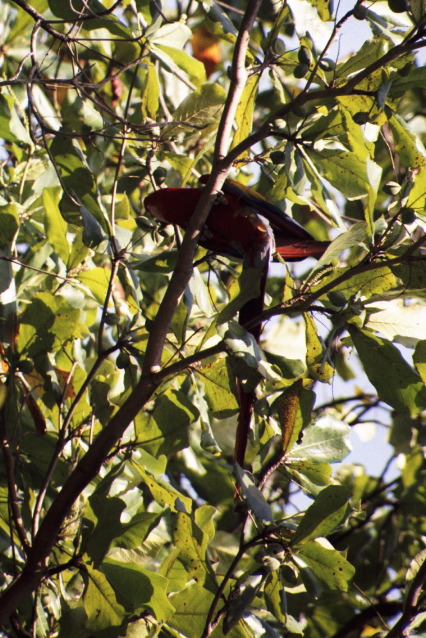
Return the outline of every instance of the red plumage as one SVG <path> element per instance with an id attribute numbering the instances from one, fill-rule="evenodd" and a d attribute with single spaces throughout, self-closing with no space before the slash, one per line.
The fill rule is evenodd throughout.
<path id="1" fill-rule="evenodd" d="M 276 206 L 266 201 L 249 189 L 245 189 L 234 181 L 227 180 L 210 213 L 200 239 L 200 244 L 213 252 L 236 258 L 246 259 L 251 255 L 258 254 L 270 248 L 286 260 L 293 261 L 303 260 L 308 257 L 320 257 L 329 243 L 315 240 L 310 233 Z M 176 224 L 185 229 L 201 195 L 201 188 L 166 188 L 154 192 L 145 199 L 145 208 L 159 221 Z"/>
<path id="2" fill-rule="evenodd" d="M 226 180 L 223 186 L 223 192 L 219 194 L 211 210 L 200 236 L 200 245 L 215 253 L 243 260 L 245 267 L 256 267 L 262 272 L 261 291 L 260 295 L 246 303 L 240 310 L 239 321 L 243 326 L 262 312 L 269 260 L 275 253 L 289 261 L 298 261 L 310 257 L 319 258 L 325 251 L 329 243 L 315 240 L 310 233 L 276 206 L 270 203 L 255 192 L 231 180 Z M 176 224 L 185 230 L 201 195 L 201 188 L 166 188 L 156 191 L 144 199 L 145 208 L 152 216 L 162 222 Z M 234 457 L 239 464 L 243 466 L 255 394 L 251 392 L 246 393 L 239 383 L 239 396 L 240 410 L 238 422 Z M 258 340 L 261 332 L 261 324 L 250 329 L 251 334 Z M 209 176 L 203 176 L 200 180 L 204 184 Z"/>

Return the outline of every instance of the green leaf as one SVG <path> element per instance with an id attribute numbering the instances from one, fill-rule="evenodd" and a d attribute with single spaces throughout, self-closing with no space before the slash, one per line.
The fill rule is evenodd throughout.
<path id="1" fill-rule="evenodd" d="M 214 579 L 206 554 L 209 540 L 211 540 L 211 529 L 207 535 L 205 532 L 188 513 L 179 510 L 176 514 L 173 529 L 173 541 L 175 546 L 179 548 L 179 560 L 183 565 L 187 572 L 189 581 L 192 579 L 201 584 L 209 583 L 209 588 L 214 585 Z M 210 520 L 216 508 L 209 506 L 204 506 L 209 512 Z"/>
<path id="2" fill-rule="evenodd" d="M 21 329 L 18 338 L 18 346 L 21 352 L 27 352 L 33 357 L 40 353 L 54 352 L 62 350 L 66 342 L 82 336 L 86 333 L 86 328 L 81 322 L 81 313 L 80 309 L 73 307 L 63 298 L 59 295 L 54 295 L 47 292 L 42 292 L 37 294 L 26 308 L 21 318 L 22 327 L 27 329 Z"/>
<path id="3" fill-rule="evenodd" d="M 235 147 L 251 133 L 253 125 L 253 116 L 259 81 L 259 76 L 254 74 L 248 77 L 247 81 L 241 96 L 235 116 L 235 121 L 237 128 L 233 138 L 231 148 Z M 240 158 L 250 155 L 248 149 Z"/>
<path id="4" fill-rule="evenodd" d="M 223 338 L 228 351 L 236 360 L 242 364 L 242 371 L 245 367 L 257 369 L 262 357 L 261 351 L 254 337 L 248 332 L 236 321 L 229 321 L 224 330 L 220 330 L 219 334 L 223 333 Z"/>
<path id="5" fill-rule="evenodd" d="M 154 120 L 157 116 L 159 106 L 160 88 L 158 75 L 154 65 L 148 65 L 145 71 L 141 94 L 141 111 L 142 119 L 144 120 L 148 117 Z"/>
<path id="6" fill-rule="evenodd" d="M 304 491 L 312 496 L 317 495 L 326 486 L 330 484 L 332 472 L 332 466 L 328 463 L 321 463 L 305 460 L 286 463 L 282 470 L 287 475 L 297 484 L 301 486 Z"/>
<path id="7" fill-rule="evenodd" d="M 336 71 L 337 77 L 343 78 L 345 80 L 351 75 L 377 61 L 387 50 L 388 44 L 385 38 L 381 36 L 379 36 L 363 42 L 362 46 L 343 63 L 338 65 Z"/>
<path id="8" fill-rule="evenodd" d="M 397 349 L 390 342 L 375 335 L 368 331 L 359 329 L 354 326 L 348 325 L 348 329 L 354 345 L 357 350 L 365 371 L 370 381 L 376 389 L 380 398 L 397 410 L 415 416 L 426 408 L 426 389 L 420 377 L 408 364 Z"/>
<path id="9" fill-rule="evenodd" d="M 78 96 L 67 97 L 61 107 L 61 112 L 64 129 L 85 134 L 91 131 L 101 130 L 104 124 L 104 121 L 101 112 L 90 102 Z M 48 123 L 55 116 L 51 115 L 46 118 Z M 58 127 L 58 118 L 56 114 L 54 122 Z M 45 106 L 45 111 L 47 111 Z"/>
<path id="10" fill-rule="evenodd" d="M 94 248 L 100 245 L 106 238 L 101 226 L 95 217 L 84 206 L 80 207 L 80 211 L 83 223 L 83 229 L 82 238 L 84 245 Z"/>
<path id="11" fill-rule="evenodd" d="M 227 610 L 224 621 L 224 630 L 227 635 L 248 610 L 251 604 L 258 594 L 263 583 L 264 578 L 262 574 L 258 573 L 253 574 L 247 574 L 239 580 L 238 587 L 233 593 L 232 598 L 228 601 Z"/>
<path id="12" fill-rule="evenodd" d="M 344 519 L 346 515 L 348 502 L 351 495 L 347 488 L 339 485 L 329 485 L 320 492 L 315 499 L 314 503 L 306 510 L 298 526 L 295 534 L 292 540 L 292 545 L 295 546 L 322 536 L 326 536 L 333 531 Z"/>
<path id="13" fill-rule="evenodd" d="M 285 602 L 285 591 L 280 577 L 279 570 L 277 570 L 270 573 L 265 581 L 264 592 L 266 605 L 269 612 L 283 625 L 286 623 Z"/>
<path id="14" fill-rule="evenodd" d="M 332 15 L 330 12 L 330 4 L 329 0 L 308 0 L 311 5 L 317 9 L 319 17 L 323 21 L 328 21 L 332 19 Z"/>
<path id="15" fill-rule="evenodd" d="M 99 631 L 103 629 L 120 626 L 125 616 L 125 610 L 122 605 L 117 602 L 116 594 L 107 579 L 104 573 L 86 564 L 85 568 L 88 578 L 86 587 L 83 596 L 84 608 L 87 615 L 86 627 L 90 631 Z"/>
<path id="16" fill-rule="evenodd" d="M 316 577 L 331 589 L 345 592 L 348 591 L 349 584 L 355 573 L 355 568 L 336 550 L 331 545 L 325 538 L 321 538 L 307 542 L 300 547 L 297 552 L 295 558 L 301 558 L 310 568 Z"/>
<path id="17" fill-rule="evenodd" d="M 408 166 L 412 169 L 418 169 L 426 167 L 426 151 L 420 139 L 412 133 L 404 120 L 395 113 L 388 121 L 391 128 L 395 146 L 398 150 L 398 156 L 403 165 Z"/>
<path id="18" fill-rule="evenodd" d="M 219 118 L 226 96 L 224 90 L 217 84 L 206 83 L 197 90 L 193 92 L 186 98 L 182 102 L 172 115 L 172 118 L 176 124 L 171 124 L 164 128 L 162 134 L 162 139 L 167 139 L 180 133 L 191 134 L 195 132 L 199 133 L 209 125 L 214 123 L 218 124 Z"/>
<path id="19" fill-rule="evenodd" d="M 113 547 L 119 547 L 127 549 L 134 549 L 140 546 L 151 532 L 160 522 L 161 518 L 161 514 L 148 512 L 139 512 L 128 522 L 121 524 L 120 533 L 113 538 L 111 545 Z"/>
<path id="20" fill-rule="evenodd" d="M 163 25 L 158 29 L 155 32 L 149 39 L 150 44 L 163 45 L 177 49 L 183 49 L 183 48 L 191 37 L 191 30 L 182 20 L 177 22 L 171 22 Z"/>
<path id="21" fill-rule="evenodd" d="M 155 456 L 159 454 L 170 454 L 187 447 L 189 443 L 188 434 L 188 426 L 198 418 L 199 414 L 196 408 L 183 392 L 170 388 L 157 397 L 153 412 L 149 414 L 139 413 L 136 419 L 136 432 L 138 443 L 151 454 Z"/>
<path id="22" fill-rule="evenodd" d="M 214 593 L 196 582 L 195 584 L 190 584 L 169 599 L 175 608 L 175 613 L 168 623 L 173 629 L 179 632 L 178 636 L 185 636 L 189 638 L 198 638 L 202 635 L 206 621 L 206 617 L 211 607 L 214 597 Z"/>
<path id="23" fill-rule="evenodd" d="M 94 524 L 94 528 L 90 533 L 89 537 L 85 546 L 85 550 L 97 568 L 101 563 L 109 548 L 113 539 L 121 532 L 121 528 L 120 517 L 125 508 L 125 504 L 123 500 L 117 497 L 108 497 L 103 494 L 99 494 L 95 491 L 86 505 L 85 510 L 83 515 L 88 529 Z"/>
<path id="24" fill-rule="evenodd" d="M 341 125 L 342 129 L 339 135 L 340 138 L 350 150 L 363 160 L 367 158 L 374 159 L 375 148 L 373 143 L 367 139 L 363 132 L 362 127 L 355 123 L 350 111 L 341 102 L 338 106 L 341 117 Z M 327 128 L 325 132 L 327 134 Z"/>
<path id="25" fill-rule="evenodd" d="M 96 181 L 93 173 L 89 168 L 85 157 L 77 141 L 69 136 L 62 136 L 58 134 L 51 143 L 50 149 L 61 177 L 62 185 L 67 189 L 63 194 L 60 207 L 62 215 L 70 223 L 81 225 L 82 219 L 81 206 L 83 205 L 89 214 L 93 215 L 104 231 L 108 230 L 109 224 L 105 214 L 99 203 Z"/>
<path id="26" fill-rule="evenodd" d="M 192 500 L 176 489 L 166 480 L 159 475 L 165 472 L 164 464 L 154 464 L 153 469 L 147 469 L 147 458 L 152 462 L 156 460 L 143 450 L 141 450 L 141 457 L 139 461 L 132 457 L 132 467 L 139 474 L 155 501 L 163 507 L 167 506 L 174 512 L 176 512 L 178 503 L 183 503 L 186 511 L 191 511 L 192 507 Z"/>
<path id="27" fill-rule="evenodd" d="M 89 30 L 105 29 L 110 35 L 122 38 L 125 42 L 130 42 L 133 36 L 132 32 L 119 22 L 113 14 L 103 17 L 102 14 L 106 11 L 106 7 L 102 3 L 97 0 L 90 0 L 90 8 L 85 0 L 75 0 L 71 3 L 64 2 L 61 0 L 48 0 L 48 4 L 50 9 L 54 15 L 63 20 L 74 22 L 78 21 L 81 14 L 86 15 L 90 15 L 91 19 L 81 21 L 80 25 L 83 30 Z M 100 17 L 95 17 L 97 13 Z"/>
<path id="28" fill-rule="evenodd" d="M 334 239 L 324 255 L 320 259 L 313 271 L 314 272 L 319 270 L 333 260 L 338 258 L 343 251 L 354 247 L 363 248 L 366 252 L 370 249 L 371 237 L 368 232 L 368 228 L 366 222 L 356 222 L 345 232 L 341 233 Z M 321 280 L 321 284 L 322 286 L 325 280 Z M 348 284 L 345 281 L 345 286 Z"/>
<path id="29" fill-rule="evenodd" d="M 330 382 L 334 374 L 334 368 L 326 361 L 326 357 L 319 337 L 317 333 L 317 328 L 315 323 L 310 314 L 304 312 L 304 316 L 306 331 L 306 362 L 308 367 L 308 371 L 311 378 L 325 383 Z"/>
<path id="30" fill-rule="evenodd" d="M 244 268 L 239 277 L 233 284 L 230 289 L 231 300 L 219 314 L 217 318 L 217 324 L 219 325 L 233 319 L 237 312 L 249 301 L 258 297 L 261 293 L 261 286 L 262 274 L 260 270 L 251 266 L 250 268 Z"/>
<path id="31" fill-rule="evenodd" d="M 413 361 L 416 369 L 425 384 L 426 384 L 426 340 L 422 340 L 417 343 L 413 357 Z"/>
<path id="32" fill-rule="evenodd" d="M 105 301 L 108 288 L 111 276 L 111 271 L 106 268 L 96 267 L 82 272 L 78 274 L 78 280 L 86 287 L 86 295 L 88 290 L 99 305 L 103 305 Z"/>
<path id="33" fill-rule="evenodd" d="M 422 549 L 417 553 L 411 561 L 408 569 L 406 575 L 406 580 L 409 585 L 413 585 L 413 582 L 422 567 L 425 563 L 426 559 L 426 549 Z"/>
<path id="34" fill-rule="evenodd" d="M 326 415 L 307 427 L 303 431 L 303 437 L 300 443 L 296 443 L 286 456 L 286 461 L 293 463 L 299 460 L 307 460 L 319 463 L 330 463 L 342 461 L 351 450 L 349 439 L 349 435 L 350 429 L 348 425 L 334 417 Z"/>
<path id="35" fill-rule="evenodd" d="M 166 622 L 173 614 L 175 610 L 167 596 L 167 581 L 165 577 L 148 570 L 135 563 L 123 563 L 107 557 L 103 562 L 102 567 L 110 583 L 119 594 L 127 609 L 135 614 L 139 614 L 145 610 L 149 610 L 158 622 Z"/>
<path id="36" fill-rule="evenodd" d="M 67 238 L 68 225 L 64 220 L 59 209 L 59 203 L 62 191 L 60 187 L 52 187 L 43 189 L 43 202 L 45 210 L 45 225 L 47 238 L 57 254 L 67 264 L 70 248 L 70 244 Z"/>
<path id="37" fill-rule="evenodd" d="M 6 93 L 0 93 L 0 138 L 10 142 L 18 142 L 32 146 L 32 141 L 27 130 L 23 125 L 19 117 L 15 106 L 15 102 L 14 98 Z"/>
<path id="38" fill-rule="evenodd" d="M 18 209 L 16 203 L 11 203 L 11 204 L 0 206 L 0 226 L 1 230 L 0 239 L 0 246 L 8 246 L 15 240 L 16 234 L 19 228 L 19 224 Z M 5 290 L 1 286 L 0 290 Z"/>
<path id="39" fill-rule="evenodd" d="M 191 83 L 197 88 L 203 86 L 206 81 L 206 77 L 205 68 L 202 62 L 200 62 L 183 50 L 164 45 L 160 45 L 156 46 L 151 44 L 150 47 L 153 54 L 159 59 L 172 71 L 176 68 L 184 72 L 188 77 Z"/>
<path id="40" fill-rule="evenodd" d="M 348 277 L 338 284 L 334 286 L 333 291 L 341 292 L 348 298 L 354 295 L 367 299 L 373 295 L 383 295 L 386 291 L 398 288 L 398 280 L 392 268 L 384 266 L 371 271 L 358 274 L 351 276 L 351 272 L 350 268 L 344 267 L 336 267 L 331 274 L 323 277 L 319 283 L 312 287 L 313 290 L 319 289 L 325 285 L 348 273 Z"/>
<path id="41" fill-rule="evenodd" d="M 56 437 L 50 433 L 46 433 L 41 437 L 37 434 L 28 431 L 23 438 L 20 447 L 22 453 L 34 477 L 39 477 L 40 481 L 48 469 L 56 449 L 57 441 Z M 50 487 L 60 487 L 69 475 L 69 467 L 64 459 L 60 459 L 56 465 L 50 481 Z"/>
<path id="42" fill-rule="evenodd" d="M 412 68 L 408 75 L 400 76 L 394 76 L 392 79 L 392 85 L 390 91 L 391 96 L 401 97 L 402 96 L 409 91 L 415 89 L 419 86 L 422 86 L 425 81 L 426 83 L 426 69 L 424 65 Z M 419 0 L 421 3 L 423 0 Z"/>
<path id="43" fill-rule="evenodd" d="M 161 253 L 152 257 L 144 258 L 138 262 L 132 263 L 132 268 L 136 269 L 141 269 L 145 272 L 160 273 L 166 274 L 172 272 L 175 267 L 177 258 L 177 251 L 171 250 L 165 253 Z"/>
<path id="44" fill-rule="evenodd" d="M 358 199 L 365 196 L 367 197 L 366 220 L 372 232 L 372 212 L 377 194 L 381 176 L 381 168 L 368 157 L 361 159 L 357 153 L 334 150 L 324 148 L 319 151 L 307 150 L 308 153 L 317 167 L 322 176 L 326 179 L 349 200 Z"/>
<path id="45" fill-rule="evenodd" d="M 249 507 L 257 518 L 264 522 L 269 523 L 273 522 L 274 518 L 270 507 L 262 493 L 256 486 L 247 472 L 245 472 L 235 461 L 234 466 L 234 471 L 238 484 Z"/>
<path id="46" fill-rule="evenodd" d="M 389 340 L 398 342 L 407 347 L 415 347 L 419 340 L 426 340 L 426 305 L 422 303 L 411 303 L 407 305 L 403 300 L 398 299 L 377 302 L 367 306 L 368 316 L 365 327 L 373 331 L 378 332 Z"/>
<path id="47" fill-rule="evenodd" d="M 413 208 L 418 216 L 424 221 L 426 217 L 425 211 L 426 207 L 426 190 L 424 186 L 426 179 L 426 166 L 420 166 L 420 168 L 413 172 L 412 176 L 414 180 L 414 182 L 407 197 L 406 206 Z"/>

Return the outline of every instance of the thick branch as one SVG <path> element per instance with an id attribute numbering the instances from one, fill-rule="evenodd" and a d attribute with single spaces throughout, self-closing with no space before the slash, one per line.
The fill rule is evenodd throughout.
<path id="1" fill-rule="evenodd" d="M 212 175 L 204 191 L 184 238 L 177 265 L 166 294 L 161 305 L 149 339 L 142 376 L 131 395 L 96 439 L 70 476 L 47 512 L 33 541 L 33 545 L 22 573 L 0 598 L 0 625 L 6 622 L 11 613 L 35 590 L 43 577 L 46 563 L 64 520 L 73 503 L 99 471 L 108 454 L 148 399 L 152 396 L 159 382 L 160 376 L 154 377 L 151 372 L 159 367 L 164 343 L 172 317 L 191 275 L 193 258 L 198 242 L 199 233 L 216 196 L 212 194 L 219 190 L 225 178 L 231 164 L 225 167 L 213 168 Z M 240 36 L 235 53 L 235 70 L 241 69 L 241 60 L 244 60 L 248 42 L 248 34 L 256 16 L 261 0 L 252 0 L 248 5 L 243 23 L 247 33 Z M 237 88 L 231 87 L 230 92 L 236 95 L 229 101 L 223 116 L 226 121 L 221 127 L 223 134 L 230 129 L 227 123 L 232 122 L 244 83 L 239 83 Z M 226 148 L 222 138 L 218 140 L 217 148 L 221 149 Z"/>

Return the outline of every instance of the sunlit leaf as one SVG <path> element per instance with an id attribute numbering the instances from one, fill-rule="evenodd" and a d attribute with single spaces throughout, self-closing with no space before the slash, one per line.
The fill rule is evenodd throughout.
<path id="1" fill-rule="evenodd" d="M 319 538 L 308 542 L 298 549 L 297 555 L 301 557 L 312 570 L 316 577 L 324 583 L 331 589 L 336 589 L 342 591 L 348 591 L 349 584 L 355 573 L 355 568 L 337 551 L 324 539 Z"/>
<path id="2" fill-rule="evenodd" d="M 187 572 L 189 580 L 193 579 L 200 584 L 211 583 L 213 576 L 209 567 L 206 553 L 207 547 L 208 537 L 203 530 L 189 514 L 185 512 L 177 512 L 173 530 L 173 538 L 175 546 L 180 549 L 179 556 L 179 560 L 184 566 Z M 215 509 L 204 505 L 209 509 L 210 519 Z"/>
<path id="3" fill-rule="evenodd" d="M 306 342 L 307 348 L 306 361 L 311 378 L 324 382 L 329 382 L 334 374 L 334 370 L 327 360 L 320 340 L 317 333 L 317 329 L 311 315 L 305 313 L 304 317 L 306 329 Z"/>
<path id="4" fill-rule="evenodd" d="M 388 341 L 377 336 L 366 330 L 360 330 L 350 325 L 349 331 L 370 382 L 374 385 L 382 400 L 386 402 L 397 410 L 413 415 L 417 414 L 426 408 L 426 389 L 419 375 L 409 366 L 395 346 Z"/>
<path id="5" fill-rule="evenodd" d="M 83 593 L 84 607 L 87 615 L 86 628 L 93 631 L 114 627 L 118 627 L 124 619 L 125 611 L 123 607 L 117 600 L 115 592 L 108 581 L 104 573 L 98 570 L 91 568 L 89 565 L 86 567 L 88 580 L 84 595 Z"/>
<path id="6" fill-rule="evenodd" d="M 369 315 L 365 326 L 371 330 L 379 333 L 389 340 L 397 342 L 409 347 L 414 347 L 418 341 L 426 339 L 426 305 L 418 303 L 406 304 L 399 299 L 383 302 L 378 302 L 367 306 Z"/>
<path id="7" fill-rule="evenodd" d="M 16 110 L 12 96 L 2 92 L 0 95 L 0 137 L 8 141 L 21 141 L 31 146 L 32 143 L 28 133 L 21 121 Z"/>
<path id="8" fill-rule="evenodd" d="M 314 503 L 308 508 L 298 526 L 292 541 L 293 546 L 301 544 L 322 536 L 326 536 L 334 530 L 338 524 L 342 522 L 346 515 L 350 493 L 345 487 L 338 485 L 330 485 L 322 490 L 315 499 Z"/>
<path id="9" fill-rule="evenodd" d="M 54 249 L 62 260 L 66 263 L 69 255 L 69 243 L 66 236 L 67 230 L 67 225 L 59 211 L 60 192 L 60 188 L 46 188 L 43 192 L 43 201 L 45 209 L 46 219 L 45 223 L 47 236 Z"/>
<path id="10" fill-rule="evenodd" d="M 250 134 L 252 127 L 253 114 L 255 105 L 255 100 L 258 89 L 258 78 L 255 74 L 248 78 L 248 79 L 240 100 L 236 113 L 235 119 L 237 128 L 237 130 L 233 138 L 232 147 L 236 146 Z M 248 155 L 248 150 L 244 155 L 244 156 Z"/>
<path id="11" fill-rule="evenodd" d="M 331 416 L 325 416 L 320 419 L 303 430 L 303 437 L 301 441 L 295 444 L 286 456 L 286 460 L 291 463 L 302 459 L 320 463 L 331 463 L 341 461 L 352 450 L 349 441 L 349 433 L 350 429 L 347 424 Z"/>
<path id="12" fill-rule="evenodd" d="M 212 84 L 206 83 L 201 88 L 189 95 L 179 106 L 172 115 L 172 119 L 177 123 L 166 126 L 163 132 L 163 137 L 166 139 L 172 135 L 183 132 L 187 134 L 195 132 L 201 133 L 204 128 L 218 120 L 225 98 L 225 94 L 222 88 L 217 84 Z"/>
<path id="13" fill-rule="evenodd" d="M 158 397 L 152 414 L 148 415 L 140 414 L 136 421 L 137 436 L 139 444 L 152 454 L 170 454 L 187 446 L 189 441 L 187 427 L 198 418 L 198 411 L 183 393 L 170 389 Z"/>
<path id="14" fill-rule="evenodd" d="M 103 562 L 102 567 L 109 581 L 119 593 L 126 607 L 131 606 L 131 611 L 136 614 L 140 613 L 145 610 L 149 610 L 158 622 L 164 622 L 174 614 L 174 606 L 170 603 L 166 594 L 167 579 L 135 563 L 124 563 L 108 558 Z"/>

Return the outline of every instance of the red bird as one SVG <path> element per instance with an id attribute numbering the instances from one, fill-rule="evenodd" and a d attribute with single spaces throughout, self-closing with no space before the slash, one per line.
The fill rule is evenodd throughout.
<path id="1" fill-rule="evenodd" d="M 298 261 L 310 257 L 319 258 L 325 251 L 329 243 L 315 240 L 310 233 L 280 209 L 263 198 L 254 191 L 231 180 L 226 180 L 223 186 L 223 192 L 218 195 L 200 235 L 200 245 L 215 253 L 243 260 L 244 267 L 254 267 L 262 271 L 261 292 L 259 296 L 247 302 L 240 310 L 239 321 L 243 326 L 262 312 L 267 275 L 270 258 L 276 254 L 289 261 Z M 174 187 L 161 189 L 147 196 L 144 201 L 145 207 L 152 216 L 162 222 L 176 224 L 185 230 L 201 195 L 201 188 L 184 188 Z M 254 392 L 244 392 L 240 384 L 238 389 L 240 409 L 238 421 L 234 457 L 238 464 L 243 465 L 255 395 Z M 258 342 L 261 332 L 261 325 L 259 324 L 249 331 Z M 209 176 L 202 176 L 200 180 L 204 184 Z"/>

